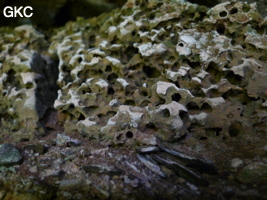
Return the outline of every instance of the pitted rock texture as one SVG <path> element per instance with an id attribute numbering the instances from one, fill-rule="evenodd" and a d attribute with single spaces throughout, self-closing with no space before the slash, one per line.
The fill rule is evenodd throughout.
<path id="1" fill-rule="evenodd" d="M 136 143 L 150 144 L 154 143 L 153 135 L 164 141 L 174 141 L 185 135 L 188 129 L 200 137 L 209 137 L 211 130 L 216 130 L 219 137 L 226 138 L 255 133 L 265 126 L 260 122 L 263 115 L 250 116 L 258 109 L 265 113 L 264 104 L 266 100 L 264 79 L 266 75 L 265 21 L 256 11 L 255 4 L 231 3 L 227 2 L 216 6 L 209 10 L 195 4 L 177 2 L 170 5 L 154 1 L 148 3 L 131 1 L 122 8 L 120 13 L 115 12 L 109 17 L 104 15 L 97 20 L 80 21 L 76 23 L 70 23 L 67 30 L 62 30 L 55 36 L 49 50 L 50 54 L 59 56 L 59 76 L 58 83 L 60 88 L 54 107 L 61 112 L 61 121 L 64 125 L 67 132 L 76 131 L 89 137 L 99 138 L 108 140 L 115 144 L 122 143 Z"/>
<path id="2" fill-rule="evenodd" d="M 4 189 L 0 190 L 0 194 L 9 198 L 19 195 L 35 199 L 179 199 L 215 199 L 234 198 L 238 199 L 266 197 L 266 145 L 267 111 L 266 78 L 267 74 L 266 29 L 267 25 L 266 20 L 259 15 L 254 4 L 235 2 L 226 2 L 215 6 L 210 9 L 183 1 L 129 0 L 122 8 L 95 18 L 85 20 L 80 18 L 47 35 L 40 33 L 31 26 L 22 26 L 15 29 L 1 29 L 0 44 L 2 49 L 0 56 L 1 144 L 10 140 L 17 143 L 23 157 L 23 162 L 13 166 L 0 168 L 0 184 Z"/>
<path id="3" fill-rule="evenodd" d="M 0 95 L 1 105 L 0 112 L 2 129 L 6 128 L 13 133 L 14 140 L 20 141 L 23 140 L 30 140 L 39 135 L 44 135 L 44 129 L 41 120 L 48 109 L 53 107 L 54 100 L 56 97 L 57 85 L 56 87 L 57 71 L 58 71 L 54 61 L 47 56 L 41 54 L 47 47 L 47 43 L 42 34 L 35 30 L 32 26 L 24 25 L 11 30 L 1 29 L 0 44 L 2 50 L 0 54 L 1 77 L 0 78 Z"/>

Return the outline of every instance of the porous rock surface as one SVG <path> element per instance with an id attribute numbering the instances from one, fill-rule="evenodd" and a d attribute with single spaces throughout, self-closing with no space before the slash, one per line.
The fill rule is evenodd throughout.
<path id="1" fill-rule="evenodd" d="M 256 9 L 256 5 L 238 2 L 226 2 L 215 6 L 210 9 L 183 1 L 129 0 L 121 9 L 88 20 L 80 19 L 59 29 L 47 39 L 31 26 L 22 26 L 15 29 L 1 29 L 1 72 L 0 82 L 2 142 L 10 140 L 16 143 L 24 157 L 23 163 L 10 167 L 0 167 L 1 177 L 0 182 L 4 189 L 0 193 L 4 199 L 19 195 L 23 198 L 34 199 L 112 199 L 192 199 L 257 198 L 266 197 L 266 186 L 267 150 L 266 146 L 267 68 L 267 55 L 266 18 L 261 18 Z M 10 188 L 16 182 L 16 188 Z"/>

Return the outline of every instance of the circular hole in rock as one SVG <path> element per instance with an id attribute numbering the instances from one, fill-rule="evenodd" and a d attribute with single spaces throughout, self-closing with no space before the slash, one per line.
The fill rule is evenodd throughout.
<path id="1" fill-rule="evenodd" d="M 216 31 L 220 34 L 224 34 L 225 30 L 225 26 L 222 24 L 218 24 Z"/>
<path id="2" fill-rule="evenodd" d="M 81 113 L 78 119 L 78 121 L 85 120 L 85 116 L 82 114 Z"/>
<path id="3" fill-rule="evenodd" d="M 115 83 L 115 82 L 118 77 L 118 75 L 114 73 L 111 73 L 107 78 L 107 80 L 111 83 Z"/>
<path id="4" fill-rule="evenodd" d="M 78 63 L 81 63 L 83 60 L 83 58 L 81 57 L 78 58 Z"/>
<path id="5" fill-rule="evenodd" d="M 172 101 L 174 101 L 179 102 L 181 98 L 181 95 L 178 93 L 176 93 L 171 96 L 172 97 Z"/>
<path id="6" fill-rule="evenodd" d="M 113 88 L 111 87 L 109 88 L 108 89 L 108 95 L 113 95 L 115 92 Z"/>
<path id="7" fill-rule="evenodd" d="M 231 9 L 230 12 L 231 15 L 236 14 L 238 11 L 239 10 L 235 7 Z"/>
<path id="8" fill-rule="evenodd" d="M 180 111 L 179 115 L 181 119 L 181 120 L 185 120 L 186 119 L 188 115 L 187 112 L 184 111 Z"/>
<path id="9" fill-rule="evenodd" d="M 177 46 L 184 47 L 184 43 L 181 42 L 177 44 L 179 45 Z"/>
<path id="10" fill-rule="evenodd" d="M 111 72 L 112 70 L 111 66 L 108 65 L 105 70 L 107 72 Z"/>
<path id="11" fill-rule="evenodd" d="M 127 131 L 126 133 L 126 137 L 129 138 L 133 138 L 133 133 L 131 131 Z"/>
<path id="12" fill-rule="evenodd" d="M 148 94 L 147 91 L 144 91 L 144 90 L 140 92 L 140 96 L 141 95 L 145 97 L 149 95 Z"/>
<path id="13" fill-rule="evenodd" d="M 161 113 L 164 118 L 166 118 L 170 117 L 170 111 L 167 109 L 162 110 L 162 113 Z"/>
<path id="14" fill-rule="evenodd" d="M 136 35 L 136 31 L 132 31 L 131 35 L 132 33 L 132 36 L 134 36 Z"/>
<path id="15" fill-rule="evenodd" d="M 227 12 L 225 11 L 223 11 L 219 13 L 219 16 L 222 17 L 226 17 L 227 16 Z"/>
<path id="16" fill-rule="evenodd" d="M 144 66 L 143 69 L 144 74 L 145 73 L 148 78 L 156 78 L 160 76 L 161 75 L 160 71 L 159 71 L 156 69 L 149 66 Z"/>
<path id="17" fill-rule="evenodd" d="M 26 89 L 29 89 L 34 87 L 33 83 L 27 83 L 25 86 Z"/>
<path id="18" fill-rule="evenodd" d="M 155 13 L 151 13 L 149 16 L 149 19 L 152 20 L 155 18 Z"/>

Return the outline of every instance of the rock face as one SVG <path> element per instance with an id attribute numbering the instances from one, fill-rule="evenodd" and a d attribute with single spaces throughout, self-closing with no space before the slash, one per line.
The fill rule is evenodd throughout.
<path id="1" fill-rule="evenodd" d="M 50 54 L 59 56 L 59 76 L 58 83 L 60 88 L 58 97 L 55 103 L 55 108 L 61 112 L 61 120 L 67 132 L 76 131 L 89 137 L 106 139 L 116 144 L 137 141 L 145 144 L 151 137 L 150 130 L 152 129 L 155 136 L 164 141 L 174 141 L 182 137 L 189 128 L 202 137 L 209 137 L 209 130 L 218 130 L 216 134 L 222 137 L 235 137 L 246 134 L 257 133 L 256 129 L 259 125 L 260 116 L 252 118 L 249 113 L 258 108 L 266 101 L 264 79 L 266 75 L 265 58 L 265 48 L 264 21 L 256 11 L 255 4 L 231 3 L 227 2 L 216 6 L 209 10 L 205 17 L 206 8 L 188 3 L 175 3 L 172 8 L 153 0 L 148 6 L 141 2 L 127 2 L 119 14 L 115 13 L 108 18 L 104 15 L 98 21 L 92 20 L 69 24 L 68 28 L 69 35 L 64 29 L 57 35 L 53 37 L 53 42 L 48 50 Z M 101 27 L 95 35 L 95 26 Z M 201 133 L 197 131 L 204 128 L 205 132 Z M 147 10 L 154 10 L 148 14 Z M 143 19 L 150 19 L 149 22 Z"/>
<path id="2" fill-rule="evenodd" d="M 47 110 L 52 107 L 57 94 L 57 85 L 56 87 L 57 73 L 58 69 L 53 60 L 41 53 L 46 48 L 47 42 L 42 34 L 35 30 L 32 26 L 24 25 L 9 31 L 4 29 L 0 30 L 2 32 L 0 41 L 2 50 L 0 54 L 1 69 L 0 86 L 0 93 L 1 105 L 0 112 L 2 128 L 7 128 L 14 132 L 13 136 L 15 140 L 19 141 L 24 140 L 32 140 L 35 136 L 44 134 L 44 130 L 40 120 L 43 118 Z"/>
<path id="3" fill-rule="evenodd" d="M 267 86 L 265 82 L 267 75 L 267 53 L 266 18 L 262 18 L 256 9 L 256 5 L 238 2 L 225 2 L 210 8 L 182 1 L 136 0 L 129 0 L 123 7 L 98 17 L 84 20 L 80 18 L 46 36 L 36 30 L 32 26 L 26 25 L 12 29 L 4 28 L 0 29 L 0 100 L 1 134 L 2 140 L 10 140 L 20 142 L 25 158 L 18 170 L 18 174 L 8 174 L 16 168 L 5 168 L 0 170 L 3 175 L 0 183 L 10 179 L 9 185 L 21 178 L 27 178 L 11 194 L 30 190 L 34 198 L 47 199 L 54 197 L 62 199 L 140 199 L 140 193 L 146 198 L 175 199 L 179 198 L 190 199 L 195 195 L 201 199 L 258 197 L 266 195 L 266 174 Z M 35 181 L 48 185 L 40 190 L 41 185 L 33 186 Z"/>

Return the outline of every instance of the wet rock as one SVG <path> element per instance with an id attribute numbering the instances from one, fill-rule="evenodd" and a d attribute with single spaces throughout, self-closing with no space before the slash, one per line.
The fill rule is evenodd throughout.
<path id="1" fill-rule="evenodd" d="M 0 165 L 8 166 L 18 164 L 22 161 L 22 157 L 18 149 L 13 145 L 8 143 L 3 143 L 5 144 L 0 144 Z"/>

